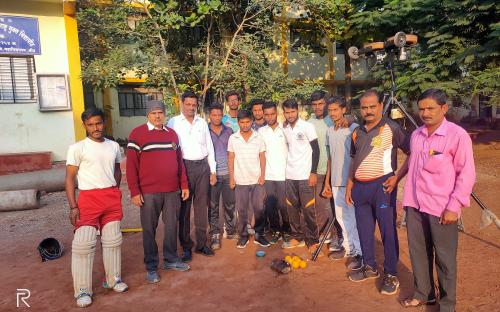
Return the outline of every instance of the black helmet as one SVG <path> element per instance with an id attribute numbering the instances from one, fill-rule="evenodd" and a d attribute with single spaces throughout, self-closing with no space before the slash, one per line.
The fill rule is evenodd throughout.
<path id="1" fill-rule="evenodd" d="M 38 246 L 38 250 L 42 259 L 42 262 L 49 260 L 54 260 L 62 256 L 63 254 L 63 246 L 54 238 L 50 237 L 43 240 L 42 241 Z"/>

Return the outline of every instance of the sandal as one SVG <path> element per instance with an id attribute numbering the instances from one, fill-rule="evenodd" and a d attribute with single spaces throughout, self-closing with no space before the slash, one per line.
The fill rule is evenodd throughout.
<path id="1" fill-rule="evenodd" d="M 434 299 L 427 301 L 421 301 L 417 299 L 413 298 L 410 298 L 402 300 L 401 299 L 400 304 L 405 308 L 414 308 L 426 305 L 434 305 L 436 304 L 436 300 Z M 412 302 L 416 301 L 417 303 L 415 304 Z"/>

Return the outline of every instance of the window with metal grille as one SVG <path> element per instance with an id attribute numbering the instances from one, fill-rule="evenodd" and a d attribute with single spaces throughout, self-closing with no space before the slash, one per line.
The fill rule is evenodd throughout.
<path id="1" fill-rule="evenodd" d="M 124 116 L 128 117 L 133 116 L 146 116 L 146 102 L 150 100 L 158 100 L 162 101 L 163 97 L 162 92 L 155 89 L 149 89 L 141 87 L 121 86 L 117 88 L 118 94 L 120 116 Z"/>
<path id="2" fill-rule="evenodd" d="M 0 56 L 0 103 L 28 103 L 35 102 L 37 98 L 35 80 L 35 72 L 34 57 L 16 57 Z"/>

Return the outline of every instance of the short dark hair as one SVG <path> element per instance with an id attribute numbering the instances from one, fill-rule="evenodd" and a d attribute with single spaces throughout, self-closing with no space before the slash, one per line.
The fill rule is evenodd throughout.
<path id="1" fill-rule="evenodd" d="M 215 102 L 211 104 L 208 109 L 209 113 L 213 110 L 219 110 L 223 112 L 224 111 L 224 107 L 219 103 L 217 102 Z"/>
<path id="2" fill-rule="evenodd" d="M 284 101 L 282 105 L 283 108 L 296 109 L 298 109 L 298 102 L 294 99 L 288 99 Z"/>
<path id="3" fill-rule="evenodd" d="M 265 102 L 263 106 L 263 110 L 271 108 L 277 109 L 277 107 L 276 103 L 270 101 L 266 101 L 268 102 Z"/>
<path id="4" fill-rule="evenodd" d="M 325 98 L 327 94 L 325 91 L 321 90 L 315 90 L 311 95 L 309 99 L 310 102 L 317 101 Z"/>
<path id="5" fill-rule="evenodd" d="M 238 100 L 240 100 L 241 99 L 239 93 L 237 91 L 233 90 L 232 90 L 228 92 L 227 92 L 225 96 L 225 100 L 228 101 L 229 97 L 232 96 L 237 96 Z"/>
<path id="6" fill-rule="evenodd" d="M 247 118 L 252 119 L 252 113 L 250 111 L 246 110 L 240 110 L 237 115 L 237 119 L 239 122 L 239 120 Z"/>
<path id="7" fill-rule="evenodd" d="M 335 95 L 328 97 L 326 101 L 327 106 L 331 104 L 338 104 L 341 108 L 345 108 L 347 107 L 345 99 L 343 96 Z"/>
<path id="8" fill-rule="evenodd" d="M 417 103 L 421 101 L 422 100 L 429 98 L 434 99 L 439 105 L 443 105 L 447 104 L 447 95 L 444 91 L 439 89 L 438 89 L 433 88 L 425 90 L 419 97 L 418 96 Z"/>
<path id="9" fill-rule="evenodd" d="M 190 90 L 186 90 L 181 96 L 181 100 L 183 101 L 187 98 L 194 98 L 198 100 L 198 96 L 197 95 L 194 91 Z"/>
<path id="10" fill-rule="evenodd" d="M 250 109 L 253 110 L 253 107 L 256 105 L 264 105 L 265 101 L 263 99 L 257 98 L 256 99 L 252 99 L 249 103 Z"/>
<path id="11" fill-rule="evenodd" d="M 360 96 L 360 100 L 365 97 L 374 96 L 378 97 L 377 98 L 377 100 L 380 104 L 382 101 L 382 97 L 380 93 L 375 89 L 370 89 L 363 92 L 364 93 Z"/>
<path id="12" fill-rule="evenodd" d="M 92 117 L 99 116 L 101 117 L 104 122 L 105 120 L 105 115 L 103 111 L 99 108 L 95 107 L 91 107 L 86 109 L 85 110 L 81 115 L 81 119 L 83 123 L 84 122 Z"/>

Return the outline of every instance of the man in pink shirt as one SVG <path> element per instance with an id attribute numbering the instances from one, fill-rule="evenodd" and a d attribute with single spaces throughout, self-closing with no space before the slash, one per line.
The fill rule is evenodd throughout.
<path id="1" fill-rule="evenodd" d="M 408 163 L 408 174 L 404 188 L 403 205 L 407 210 L 407 226 L 410 257 L 414 274 L 414 296 L 401 302 L 404 307 L 413 307 L 436 302 L 433 273 L 434 256 L 439 283 L 440 311 L 454 311 L 456 303 L 456 261 L 458 238 L 457 221 L 463 208 L 469 206 L 472 189 L 475 179 L 475 172 L 471 139 L 465 130 L 459 126 L 446 120 L 445 115 L 448 110 L 447 97 L 443 91 L 436 89 L 428 89 L 419 96 L 418 101 L 419 115 L 424 124 L 412 133 L 411 142 L 411 152 Z"/>

